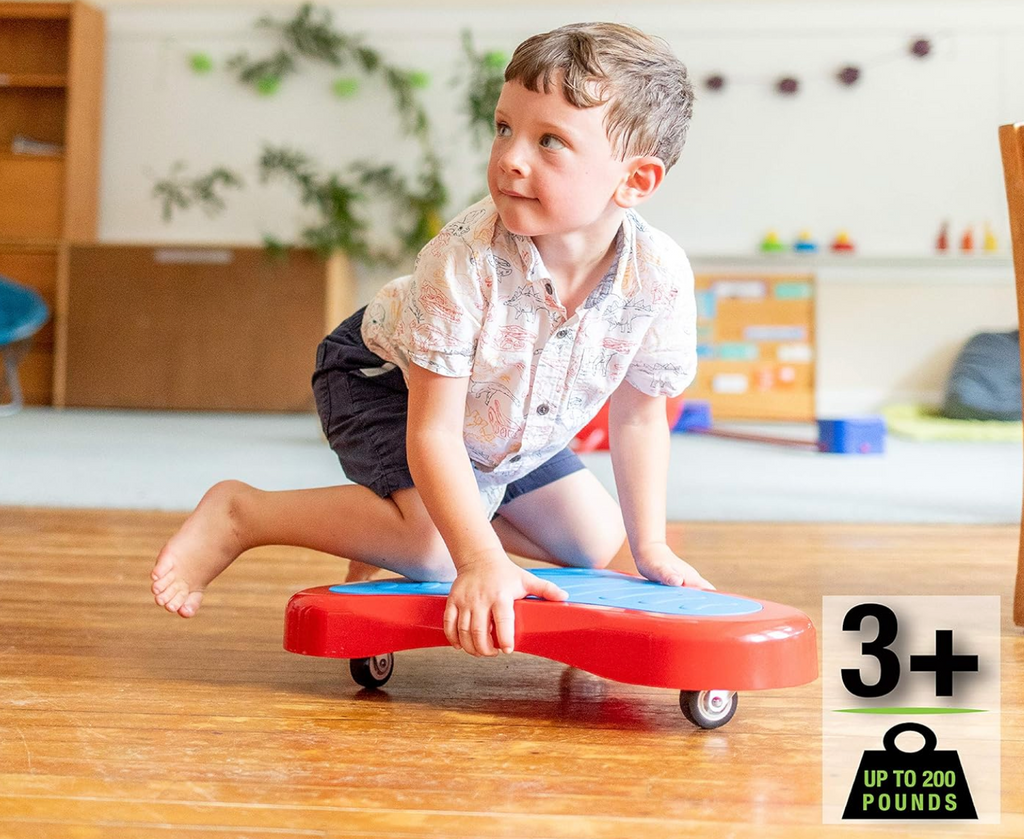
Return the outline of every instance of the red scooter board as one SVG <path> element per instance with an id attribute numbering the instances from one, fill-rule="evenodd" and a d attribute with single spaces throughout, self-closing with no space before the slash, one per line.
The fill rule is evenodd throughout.
<path id="1" fill-rule="evenodd" d="M 725 723 L 735 710 L 735 691 L 792 687 L 813 681 L 817 676 L 816 634 L 810 619 L 798 610 L 776 603 L 702 589 L 663 586 L 634 575 L 590 569 L 531 569 L 535 575 L 554 582 L 570 594 L 569 601 L 548 601 L 531 597 L 515 602 L 515 650 L 555 660 L 619 682 L 681 690 L 684 714 L 707 729 Z M 394 651 L 449 645 L 441 624 L 450 584 L 383 580 L 374 582 L 312 588 L 293 595 L 286 609 L 284 648 L 305 655 L 351 659 L 353 677 L 366 687 L 378 687 L 390 678 Z M 711 713 L 702 720 L 701 708 Z"/>

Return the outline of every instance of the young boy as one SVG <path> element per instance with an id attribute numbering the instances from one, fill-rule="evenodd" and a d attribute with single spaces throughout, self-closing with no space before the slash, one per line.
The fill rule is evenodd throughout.
<path id="1" fill-rule="evenodd" d="M 413 275 L 395 280 L 324 340 L 318 351 L 314 388 L 325 433 L 353 485 L 265 493 L 235 481 L 216 484 L 161 552 L 152 573 L 156 603 L 186 618 L 196 614 L 206 586 L 244 550 L 262 544 L 299 545 L 349 558 L 356 562 L 382 567 L 417 580 L 454 580 L 443 618 L 451 645 L 476 656 L 514 650 L 514 600 L 530 595 L 561 601 L 567 593 L 512 563 L 506 552 L 563 566 L 604 567 L 618 551 L 626 534 L 639 573 L 665 585 L 712 586 L 666 546 L 665 507 L 669 441 L 664 401 L 692 381 L 696 363 L 692 273 L 681 249 L 632 210 L 652 195 L 680 154 L 691 115 L 693 95 L 684 67 L 662 43 L 628 26 L 581 23 L 529 38 L 514 53 L 495 114 L 496 131 L 487 174 L 490 196 L 457 216 L 421 251 Z M 609 397 L 611 454 L 621 508 L 566 446 Z"/>

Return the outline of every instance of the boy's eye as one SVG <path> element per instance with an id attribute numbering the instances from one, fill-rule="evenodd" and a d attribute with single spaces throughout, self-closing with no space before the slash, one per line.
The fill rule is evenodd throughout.
<path id="1" fill-rule="evenodd" d="M 541 138 L 540 145 L 544 148 L 551 150 L 558 150 L 566 147 L 564 144 L 558 137 L 550 134 L 546 134 Z"/>
<path id="2" fill-rule="evenodd" d="M 505 137 L 511 135 L 511 129 L 507 124 L 502 122 L 497 122 L 495 128 L 496 136 L 501 137 Z"/>

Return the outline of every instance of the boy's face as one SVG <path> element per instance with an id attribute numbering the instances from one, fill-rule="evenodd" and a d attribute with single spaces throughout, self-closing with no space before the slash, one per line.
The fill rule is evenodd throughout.
<path id="1" fill-rule="evenodd" d="M 577 108 L 564 99 L 557 81 L 550 93 L 532 92 L 516 81 L 504 84 L 495 113 L 496 131 L 488 167 L 488 186 L 502 221 L 509 231 L 518 235 L 537 236 L 585 231 L 618 210 L 613 196 L 629 175 L 628 163 L 617 159 L 607 135 L 604 123 L 607 104 L 584 109 Z"/>

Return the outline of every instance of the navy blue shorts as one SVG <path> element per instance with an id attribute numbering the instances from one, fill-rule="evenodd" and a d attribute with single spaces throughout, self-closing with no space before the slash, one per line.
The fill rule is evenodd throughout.
<path id="1" fill-rule="evenodd" d="M 381 497 L 387 497 L 397 490 L 414 486 L 406 455 L 406 428 L 408 408 L 408 392 L 401 369 L 369 351 L 362 339 L 360 331 L 365 307 L 343 321 L 318 347 L 312 385 L 323 430 L 347 477 L 353 482 L 368 488 Z M 586 467 L 575 454 L 567 447 L 522 478 L 508 485 L 502 504 Z"/>

